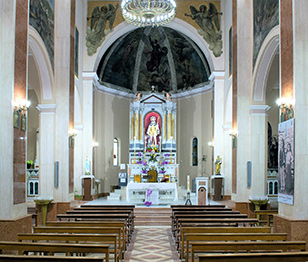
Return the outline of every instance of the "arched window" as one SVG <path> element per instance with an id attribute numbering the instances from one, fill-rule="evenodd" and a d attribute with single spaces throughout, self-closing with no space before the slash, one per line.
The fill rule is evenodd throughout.
<path id="1" fill-rule="evenodd" d="M 193 138 L 192 145 L 192 165 L 194 166 L 198 166 L 198 140 L 195 136 L 195 138 Z"/>
<path id="2" fill-rule="evenodd" d="M 275 181 L 274 184 L 274 194 L 277 195 L 278 193 L 278 181 Z"/>
<path id="3" fill-rule="evenodd" d="M 113 145 L 113 166 L 118 166 L 119 164 L 119 143 L 117 138 L 114 138 Z"/>
<path id="4" fill-rule="evenodd" d="M 271 195 L 273 194 L 273 182 L 269 182 L 269 190 L 268 194 Z"/>

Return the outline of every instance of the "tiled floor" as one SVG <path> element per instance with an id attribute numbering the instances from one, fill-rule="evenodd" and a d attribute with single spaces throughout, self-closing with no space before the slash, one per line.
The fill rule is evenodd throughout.
<path id="1" fill-rule="evenodd" d="M 126 251 L 124 262 L 149 262 L 147 261 L 156 262 L 179 262 L 178 254 L 175 247 L 171 233 L 171 228 L 167 226 L 136 226 L 135 230 L 135 234 L 129 247 L 127 253 Z"/>

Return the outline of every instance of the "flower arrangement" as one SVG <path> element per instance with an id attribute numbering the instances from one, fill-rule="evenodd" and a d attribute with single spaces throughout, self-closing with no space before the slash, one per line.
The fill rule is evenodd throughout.
<path id="1" fill-rule="evenodd" d="M 33 164 L 34 164 L 32 160 L 28 160 L 27 163 L 27 169 L 29 169 L 33 168 Z"/>
<path id="2" fill-rule="evenodd" d="M 160 173 L 165 174 L 166 172 L 165 168 L 163 166 L 159 172 Z"/>
<path id="3" fill-rule="evenodd" d="M 158 156 L 156 155 L 154 150 L 152 150 L 150 156 L 149 161 L 156 162 L 157 161 L 156 157 Z"/>
<path id="4" fill-rule="evenodd" d="M 139 152 L 138 155 L 139 158 L 138 159 L 137 164 L 142 164 L 143 163 L 142 158 L 143 154 Z"/>
<path id="5" fill-rule="evenodd" d="M 148 189 L 146 192 L 146 200 L 144 204 L 148 207 L 153 203 L 150 201 L 150 197 L 152 193 L 152 192 L 153 191 Z"/>
<path id="6" fill-rule="evenodd" d="M 148 170 L 146 168 L 142 168 L 141 173 L 143 174 L 147 174 Z"/>
<path id="7" fill-rule="evenodd" d="M 158 145 L 152 145 L 149 147 L 147 147 L 147 152 L 152 152 L 153 151 L 157 153 L 159 152 L 159 150 Z"/>

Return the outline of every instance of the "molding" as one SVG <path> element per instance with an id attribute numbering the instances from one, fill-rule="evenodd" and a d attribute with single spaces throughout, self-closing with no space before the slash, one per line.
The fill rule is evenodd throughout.
<path id="1" fill-rule="evenodd" d="M 267 36 L 264 41 L 261 47 L 255 66 L 253 74 L 253 81 L 254 85 L 253 96 L 254 101 L 259 101 L 259 102 L 264 100 L 269 72 L 271 66 L 278 49 L 279 51 L 279 42 L 280 28 L 278 24 L 277 26 L 272 29 Z"/>
<path id="2" fill-rule="evenodd" d="M 37 108 L 41 115 L 41 113 L 53 114 L 57 112 L 56 111 L 57 105 L 55 104 L 38 104 L 36 108 Z"/>
<path id="3" fill-rule="evenodd" d="M 264 115 L 264 116 L 268 115 L 268 111 L 269 111 L 271 107 L 267 105 L 250 105 L 248 108 L 250 112 L 251 115 Z"/>
<path id="4" fill-rule="evenodd" d="M 86 71 L 82 72 L 82 80 L 85 81 L 90 81 L 92 82 L 95 78 L 96 76 L 97 78 L 96 72 L 95 72 Z"/>
<path id="5" fill-rule="evenodd" d="M 214 81 L 225 80 L 225 72 L 223 71 L 213 71 L 210 76 L 209 79 L 209 80 Z"/>
<path id="6" fill-rule="evenodd" d="M 84 125 L 75 125 L 74 128 L 75 130 L 82 131 L 84 129 Z"/>

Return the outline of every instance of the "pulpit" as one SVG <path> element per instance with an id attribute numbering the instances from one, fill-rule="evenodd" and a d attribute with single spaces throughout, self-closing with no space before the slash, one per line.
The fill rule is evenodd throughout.
<path id="1" fill-rule="evenodd" d="M 83 200 L 88 200 L 86 201 L 92 200 L 92 188 L 94 185 L 95 177 L 92 175 L 84 175 L 82 176 L 81 176 L 83 192 Z"/>

